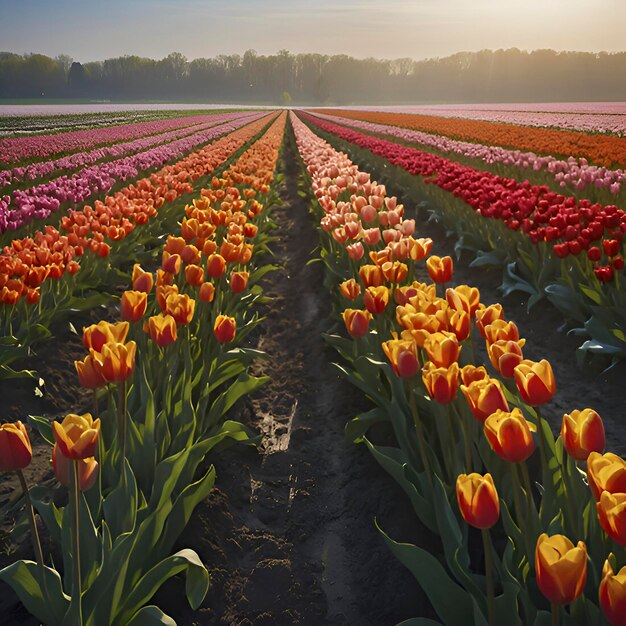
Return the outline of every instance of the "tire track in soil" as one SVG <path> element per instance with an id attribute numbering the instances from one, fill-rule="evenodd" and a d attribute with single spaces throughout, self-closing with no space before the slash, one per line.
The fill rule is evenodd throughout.
<path id="1" fill-rule="evenodd" d="M 181 624 L 287 625 L 291 624 L 390 625 L 416 615 L 431 615 L 429 604 L 409 572 L 389 552 L 373 523 L 374 517 L 397 540 L 423 542 L 407 497 L 377 464 L 365 447 L 347 442 L 342 434 L 346 421 L 367 407 L 361 395 L 342 380 L 331 365 L 334 353 L 326 348 L 320 334 L 331 326 L 330 304 L 321 263 L 306 265 L 318 241 L 304 200 L 298 196 L 299 161 L 290 128 L 279 166 L 284 176 L 282 206 L 272 209 L 279 239 L 272 247 L 276 262 L 285 268 L 267 275 L 263 288 L 273 301 L 261 312 L 268 317 L 261 325 L 258 347 L 267 352 L 269 359 L 255 364 L 255 375 L 268 374 L 272 380 L 245 405 L 239 418 L 264 436 L 258 450 L 237 446 L 220 453 L 216 461 L 217 487 L 196 511 L 179 544 L 196 550 L 209 570 L 212 583 L 202 607 L 196 613 L 186 608 L 181 580 L 170 582 L 156 603 Z"/>

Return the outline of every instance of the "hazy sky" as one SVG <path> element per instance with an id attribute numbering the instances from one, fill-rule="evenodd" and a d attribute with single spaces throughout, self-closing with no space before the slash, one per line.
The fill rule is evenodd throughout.
<path id="1" fill-rule="evenodd" d="M 344 53 L 359 57 L 395 58 L 410 57 L 417 59 L 447 55 L 458 51 L 517 47 L 523 49 L 551 48 L 559 50 L 606 51 L 626 50 L 626 0 L 350 0 L 342 2 L 325 0 L 0 0 L 0 50 L 21 53 L 38 52 L 54 56 L 63 52 L 82 62 L 127 54 L 161 58 L 173 51 L 180 51 L 190 59 L 255 50 L 262 55 L 285 49 L 294 52 Z"/>

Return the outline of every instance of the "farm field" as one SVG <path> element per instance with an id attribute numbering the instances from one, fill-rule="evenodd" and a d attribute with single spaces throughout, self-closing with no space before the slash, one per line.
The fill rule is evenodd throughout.
<path id="1" fill-rule="evenodd" d="M 92 109 L 0 109 L 0 568 L 0 610 L 5 624 L 305 624 L 451 626 L 622 624 L 626 608 L 626 421 L 626 293 L 624 270 L 626 219 L 626 102 L 288 108 L 94 105 Z"/>

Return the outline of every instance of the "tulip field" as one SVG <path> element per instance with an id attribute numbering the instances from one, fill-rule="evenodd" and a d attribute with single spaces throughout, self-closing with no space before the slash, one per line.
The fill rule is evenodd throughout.
<path id="1" fill-rule="evenodd" d="M 0 504 L 0 575 L 2 623 L 62 625 L 243 624 L 376 624 L 478 626 L 626 624 L 626 438 L 624 240 L 626 229 L 626 109 L 620 104 L 486 105 L 335 109 L 145 112 L 86 118 L 81 128 L 57 119 L 52 132 L 24 132 L 26 121 L 11 122 L 0 135 Z"/>

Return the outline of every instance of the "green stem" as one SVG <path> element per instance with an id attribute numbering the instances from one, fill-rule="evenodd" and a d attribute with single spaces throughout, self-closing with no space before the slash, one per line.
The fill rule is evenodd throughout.
<path id="1" fill-rule="evenodd" d="M 122 480 L 125 480 L 126 439 L 126 413 L 127 407 L 126 380 L 120 382 L 118 386 L 119 392 L 119 425 L 120 447 L 120 476 Z"/>
<path id="2" fill-rule="evenodd" d="M 552 626 L 559 626 L 560 622 L 560 606 L 554 603 L 551 603 L 551 608 Z"/>
<path id="3" fill-rule="evenodd" d="M 526 496 L 526 500 L 528 512 L 529 519 L 534 517 L 533 513 L 534 509 L 534 501 L 532 495 L 532 484 L 530 478 L 526 461 L 520 463 Z"/>
<path id="4" fill-rule="evenodd" d="M 457 450 L 457 440 L 455 434 L 455 430 L 454 421 L 452 416 L 452 412 L 451 403 L 448 403 L 446 407 L 448 426 L 449 431 L 451 440 L 452 456 L 452 461 L 453 461 L 451 469 L 454 471 L 455 475 L 458 475 L 457 466 L 457 460 L 456 456 Z M 455 482 L 454 476 L 452 481 Z"/>
<path id="5" fill-rule="evenodd" d="M 488 529 L 481 529 L 485 560 L 485 569 L 487 593 L 488 617 L 489 626 L 495 626 L 495 607 L 494 588 L 492 559 L 489 533 Z"/>
<path id="6" fill-rule="evenodd" d="M 74 508 L 74 552 L 73 556 L 74 564 L 74 575 L 72 597 L 78 604 L 78 622 L 79 626 L 83 625 L 82 610 L 82 584 L 81 577 L 80 554 L 79 514 L 79 496 L 80 492 L 79 485 L 79 474 L 78 465 L 79 461 L 75 460 L 71 462 L 72 469 Z"/>
<path id="7" fill-rule="evenodd" d="M 522 508 L 520 498 L 520 493 L 522 490 L 516 462 L 510 464 L 513 481 L 513 491 L 514 503 L 516 511 L 516 515 L 518 523 L 519 528 L 523 528 L 523 521 L 524 517 L 522 514 Z"/>
<path id="8" fill-rule="evenodd" d="M 48 597 L 48 593 L 45 576 L 44 565 L 44 559 L 33 507 L 28 488 L 23 472 L 20 468 L 17 473 L 24 495 L 30 528 L 34 552 L 38 567 L 40 577 L 40 581 L 46 600 Z"/>
<path id="9" fill-rule="evenodd" d="M 406 381 L 406 389 L 409 400 L 409 403 L 415 427 L 420 453 L 424 469 L 429 484 L 432 488 L 432 472 L 428 458 L 427 451 L 421 420 L 416 407 L 414 393 L 412 388 L 408 379 Z"/>

